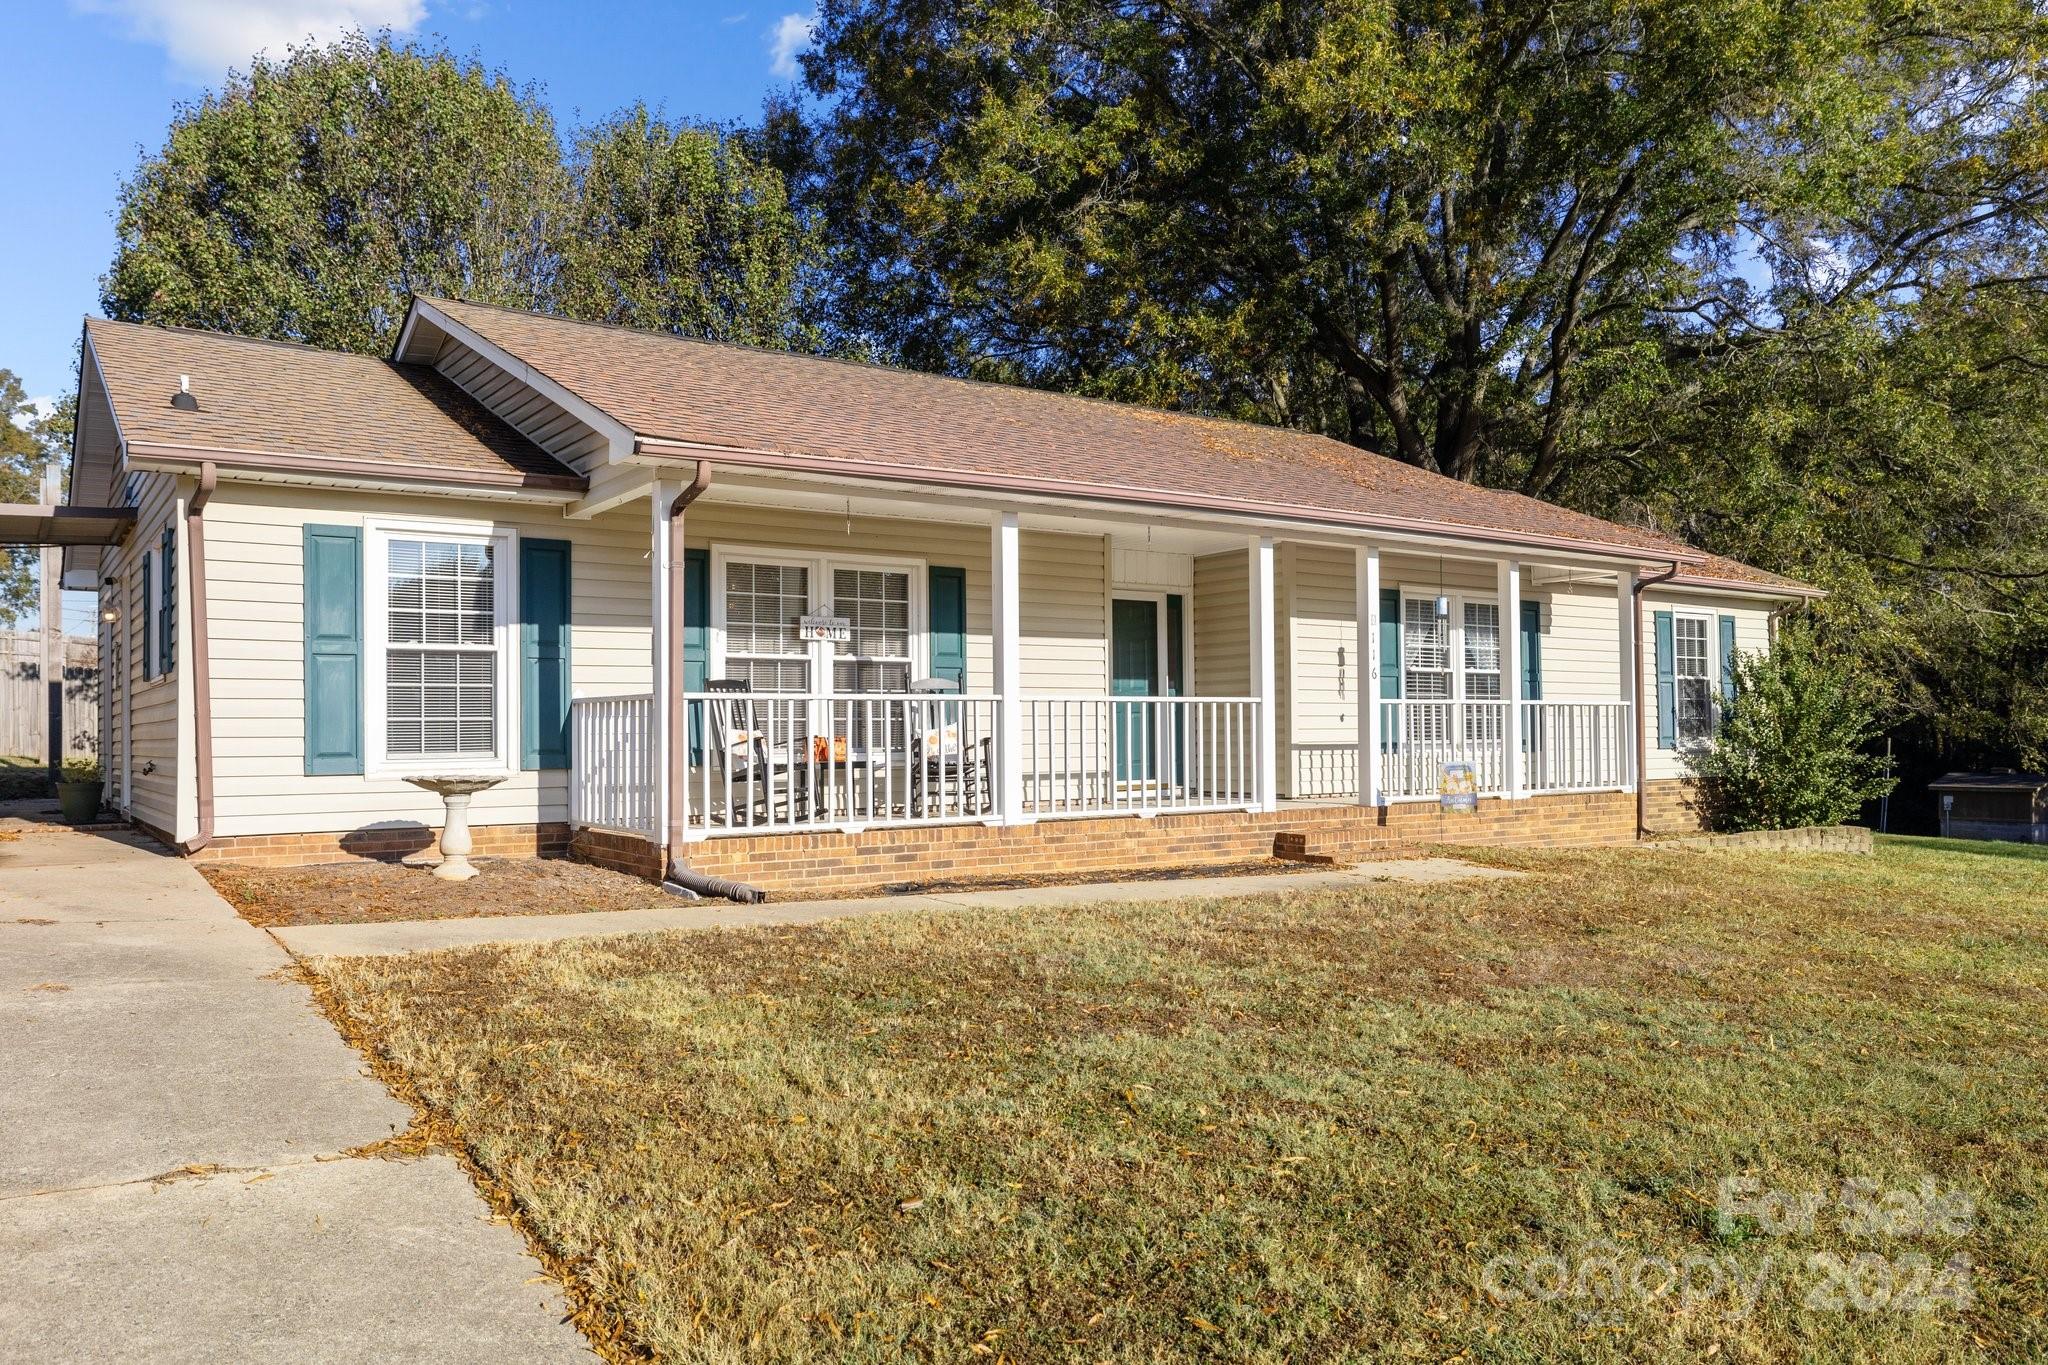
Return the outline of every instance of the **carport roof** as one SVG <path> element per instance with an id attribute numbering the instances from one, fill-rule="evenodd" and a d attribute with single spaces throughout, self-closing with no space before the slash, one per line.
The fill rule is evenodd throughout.
<path id="1" fill-rule="evenodd" d="M 0 504 L 0 545 L 21 547 L 26 546 L 86 547 L 114 545 L 123 539 L 137 517 L 134 508 L 30 504 Z"/>

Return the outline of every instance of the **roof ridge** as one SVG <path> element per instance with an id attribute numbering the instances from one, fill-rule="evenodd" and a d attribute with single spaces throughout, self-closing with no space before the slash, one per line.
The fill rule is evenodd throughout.
<path id="1" fill-rule="evenodd" d="M 1164 408 L 1149 404 L 1021 384 L 956 375 L 836 355 L 679 334 L 492 303 L 421 294 L 414 298 L 433 304 L 451 304 L 648 338 L 750 354 L 834 364 L 870 373 L 898 375 L 1014 395 L 1034 395 L 1053 400 L 1097 406 L 1119 412 L 1147 414 L 1178 421 L 1195 422 L 1324 441 L 1340 449 L 1375 458 L 1394 460 L 1384 452 L 1338 440 L 1321 432 L 1201 412 Z"/>

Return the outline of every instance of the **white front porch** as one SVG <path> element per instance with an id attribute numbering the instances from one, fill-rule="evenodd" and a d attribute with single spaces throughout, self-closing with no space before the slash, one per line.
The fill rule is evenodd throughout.
<path id="1" fill-rule="evenodd" d="M 1439 800 L 1447 765 L 1465 764 L 1482 800 L 1632 789 L 1636 780 L 1632 568 L 1489 557 L 1481 548 L 1294 538 L 1224 526 L 939 503 L 919 506 L 913 523 L 885 495 L 824 493 L 783 483 L 709 496 L 685 517 L 668 515 L 678 484 L 650 489 L 654 606 L 648 634 L 655 688 L 572 700 L 571 824 L 632 834 L 654 843 L 785 833 L 1273 809 L 1292 799 L 1377 806 Z M 932 678 L 938 644 L 924 635 L 923 574 L 959 560 L 964 629 L 943 680 Z M 859 572 L 877 630 L 834 645 L 800 640 L 799 617 L 842 609 Z M 686 548 L 711 580 L 678 618 L 668 602 Z M 675 634 L 698 641 L 700 665 L 684 661 Z"/>

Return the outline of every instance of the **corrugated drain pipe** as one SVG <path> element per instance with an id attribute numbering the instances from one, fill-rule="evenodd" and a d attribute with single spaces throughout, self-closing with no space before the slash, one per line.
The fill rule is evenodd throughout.
<path id="1" fill-rule="evenodd" d="M 1635 735 L 1636 836 L 1640 842 L 1647 834 L 1647 753 L 1646 722 L 1648 718 L 1644 702 L 1644 674 L 1642 596 L 1645 589 L 1677 577 L 1681 566 L 1674 561 L 1665 571 L 1646 579 L 1637 578 L 1633 584 L 1632 637 L 1632 655 L 1635 677 L 1634 731 Z"/>
<path id="2" fill-rule="evenodd" d="M 672 502 L 668 511 L 668 582 L 666 695 L 664 699 L 670 748 L 665 761 L 666 808 L 666 865 L 663 888 L 688 897 L 716 896 L 748 904 L 763 902 L 767 895 L 758 887 L 696 872 L 682 861 L 681 852 L 685 845 L 688 728 L 685 689 L 686 566 L 684 536 L 686 510 L 711 484 L 710 462 L 698 460 L 693 479 Z"/>
<path id="3" fill-rule="evenodd" d="M 211 843 L 214 827 L 213 735 L 210 696 L 210 665 L 203 511 L 217 484 L 217 468 L 212 461 L 202 463 L 197 487 L 188 504 L 186 523 L 186 573 L 189 585 L 189 625 L 188 660 L 193 682 L 194 766 L 198 828 L 195 837 L 178 845 L 185 855 L 195 854 Z"/>

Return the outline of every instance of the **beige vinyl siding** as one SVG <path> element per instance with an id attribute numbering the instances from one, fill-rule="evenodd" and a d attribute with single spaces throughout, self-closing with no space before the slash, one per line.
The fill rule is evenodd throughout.
<path id="1" fill-rule="evenodd" d="M 608 438 L 466 345 L 449 339 L 443 346 L 434 364 L 441 373 L 543 449 L 581 473 L 588 473 L 608 456 Z"/>
<path id="2" fill-rule="evenodd" d="M 1020 682 L 1025 693 L 1105 694 L 1109 683 L 1108 614 L 1109 591 L 1106 546 L 1101 537 L 1025 530 L 1020 545 Z"/>
<path id="3" fill-rule="evenodd" d="M 1619 673 L 1625 619 L 1617 605 L 1615 584 L 1612 579 L 1550 583 L 1524 594 L 1543 603 L 1542 680 L 1544 699 L 1560 701 L 1626 701 Z"/>
<path id="4" fill-rule="evenodd" d="M 793 554 L 829 556 L 834 553 L 920 561 L 927 567 L 957 567 L 964 571 L 967 601 L 967 663 L 969 691 L 987 691 L 993 688 L 991 640 L 991 528 L 982 524 L 878 518 L 736 503 L 701 502 L 686 514 L 685 541 L 687 548 L 712 550 L 749 547 Z M 1034 566 L 1034 538 L 1027 534 L 1023 549 L 1027 584 Z M 1032 629 L 1030 589 L 1024 593 L 1026 636 Z M 911 623 L 921 637 L 928 629 L 929 621 Z M 640 521 L 646 521 L 645 502 L 627 504 L 640 510 Z M 923 601 L 924 586 L 919 584 L 915 596 Z"/>
<path id="5" fill-rule="evenodd" d="M 1366 663 L 1357 649 L 1355 553 L 1340 548 L 1308 545 L 1287 545 L 1284 560 L 1281 622 L 1286 631 L 1281 664 L 1282 779 L 1286 795 L 1301 798 L 1355 796 L 1358 708 Z"/>
<path id="6" fill-rule="evenodd" d="M 302 529 L 308 524 L 361 526 L 367 518 L 407 517 L 488 525 L 572 543 L 572 684 L 577 694 L 645 691 L 650 687 L 648 518 L 645 504 L 588 521 L 566 521 L 554 507 L 228 483 L 219 489 L 207 510 L 217 835 L 344 831 L 403 822 L 439 829 L 440 801 L 396 778 L 304 774 Z M 475 799 L 473 819 L 480 824 L 566 820 L 566 772 L 516 772 Z M 516 765 L 518 739 L 516 695 L 511 713 L 499 719 Z M 378 605 L 379 567 L 365 560 L 364 574 L 370 611 Z M 366 758 L 374 765 L 383 736 L 365 733 Z M 365 698 L 383 680 L 365 675 Z M 517 670 L 516 644 L 504 666 Z"/>
<path id="7" fill-rule="evenodd" d="M 127 688 L 126 701 L 132 712 L 129 734 L 129 816 L 173 838 L 188 837 L 192 830 L 181 827 L 186 801 L 181 782 L 189 736 L 180 737 L 188 711 L 179 704 L 189 640 L 189 593 L 184 590 L 187 558 L 180 533 L 177 560 L 181 625 L 176 644 L 177 659 L 170 673 L 145 680 L 143 650 L 145 613 L 149 616 L 151 653 L 155 653 L 155 598 L 146 598 L 142 569 L 143 552 L 159 563 L 163 532 L 177 523 L 180 506 L 178 480 L 169 474 L 146 472 L 131 475 L 138 521 L 128 539 L 111 553 L 111 571 L 118 574 Z M 118 762 L 118 731 L 114 753 Z"/>
<path id="8" fill-rule="evenodd" d="M 1195 558 L 1193 569 L 1193 694 L 1212 696 L 1246 696 L 1250 688 L 1249 556 L 1245 550 L 1231 550 Z"/>
<path id="9" fill-rule="evenodd" d="M 1655 615 L 1659 610 L 1692 611 L 1714 618 L 1724 615 L 1734 616 L 1737 652 L 1761 651 L 1769 647 L 1770 606 L 1698 593 L 1662 592 L 1652 589 L 1643 593 L 1643 645 L 1641 665 L 1644 708 L 1646 775 L 1652 781 L 1685 776 L 1686 770 L 1680 753 L 1657 747 Z M 1715 654 L 1713 685 L 1719 694 L 1719 629 L 1717 619 L 1709 627 L 1709 648 Z"/>

